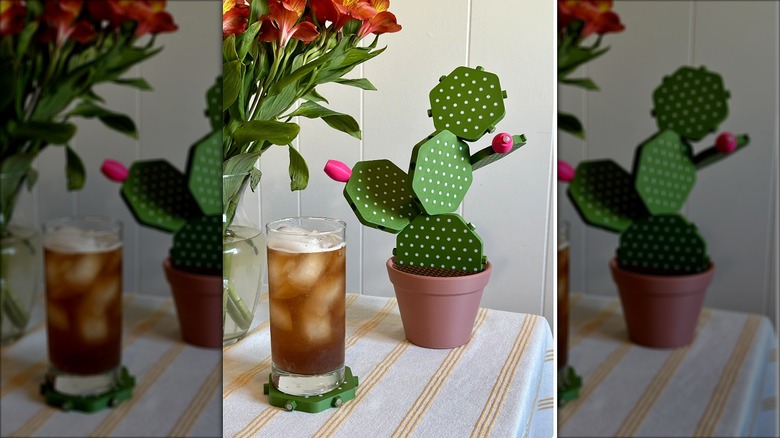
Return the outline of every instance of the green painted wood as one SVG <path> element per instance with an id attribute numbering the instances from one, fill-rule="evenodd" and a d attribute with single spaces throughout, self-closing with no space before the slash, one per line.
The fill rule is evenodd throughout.
<path id="1" fill-rule="evenodd" d="M 366 226 L 394 233 L 400 232 L 420 212 L 416 206 L 407 180 L 408 176 L 405 172 L 389 160 L 384 159 L 359 162 L 352 168 L 352 175 L 344 189 L 344 195 L 361 223 Z"/>
<path id="2" fill-rule="evenodd" d="M 469 147 L 454 134 L 446 130 L 437 132 L 414 147 L 412 153 L 409 174 L 413 195 L 423 211 L 429 215 L 454 212 L 459 206 L 472 183 L 472 170 Z"/>
<path id="3" fill-rule="evenodd" d="M 635 173 L 635 189 L 651 214 L 675 213 L 681 209 L 694 186 L 696 181 L 696 166 L 692 163 L 691 148 L 673 131 L 667 130 L 658 134 L 639 147 Z"/>

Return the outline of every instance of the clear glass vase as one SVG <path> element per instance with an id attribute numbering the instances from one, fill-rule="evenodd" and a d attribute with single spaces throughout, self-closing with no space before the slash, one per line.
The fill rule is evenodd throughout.
<path id="1" fill-rule="evenodd" d="M 42 265 L 40 235 L 37 229 L 29 225 L 33 223 L 32 204 L 29 199 L 19 200 L 26 194 L 25 187 L 26 173 L 0 173 L 0 189 L 2 197 L 0 201 L 0 325 L 1 335 L 0 344 L 7 345 L 19 339 L 27 328 L 38 290 L 39 280 Z"/>
<path id="2" fill-rule="evenodd" d="M 261 227 L 259 193 L 252 189 L 248 173 L 223 175 L 223 196 L 228 207 L 224 220 L 226 225 L 223 235 L 223 345 L 227 345 L 243 338 L 250 328 L 262 288 L 264 274 L 266 269 L 266 252 L 265 241 Z"/>

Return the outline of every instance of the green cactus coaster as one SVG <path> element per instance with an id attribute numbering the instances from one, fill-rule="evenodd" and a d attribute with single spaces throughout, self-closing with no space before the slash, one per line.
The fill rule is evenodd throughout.
<path id="1" fill-rule="evenodd" d="M 345 187 L 344 194 L 360 221 L 364 225 L 393 233 L 399 233 L 419 213 L 410 191 L 406 173 L 389 160 L 375 160 L 357 163 L 352 171 L 354 176 L 350 178 Z"/>
<path id="2" fill-rule="evenodd" d="M 640 147 L 635 172 L 635 189 L 651 214 L 675 213 L 683 206 L 696 181 L 696 168 L 691 160 L 690 147 L 684 143 L 674 131 L 666 130 L 655 136 Z"/>
<path id="3" fill-rule="evenodd" d="M 222 213 L 222 156 L 221 131 L 214 131 L 199 141 L 192 147 L 188 165 L 188 188 L 205 215 L 216 215 Z"/>
<path id="4" fill-rule="evenodd" d="M 401 265 L 418 266 L 458 271 L 475 272 L 480 272 L 484 265 L 482 240 L 474 231 L 474 227 L 456 213 L 431 215 L 419 214 L 402 232 L 397 235 L 394 253 L 397 264 Z"/>
<path id="5" fill-rule="evenodd" d="M 698 141 L 710 132 L 714 132 L 717 128 L 726 118 L 728 114 L 728 108 L 727 101 L 730 96 L 729 92 L 724 88 L 723 80 L 718 74 L 707 71 L 703 66 L 697 69 L 689 67 L 681 67 L 672 75 L 664 78 L 662 83 L 653 93 L 653 101 L 654 105 L 653 114 L 660 130 L 672 130 L 678 132 L 682 137 Z"/>
<path id="6" fill-rule="evenodd" d="M 611 231 L 622 231 L 629 227 L 634 219 L 643 215 L 644 209 L 634 187 L 632 178 L 626 171 L 612 160 L 597 160 L 582 163 L 578 166 L 576 174 L 569 187 L 568 194 L 585 222 L 591 225 Z"/>
<path id="7" fill-rule="evenodd" d="M 504 100 L 506 93 L 501 90 L 498 76 L 493 73 L 487 72 L 480 66 L 475 69 L 466 67 L 458 67 L 448 75 L 441 78 L 439 84 L 431 90 L 429 96 L 431 107 L 429 114 L 433 119 L 434 125 L 437 130 L 447 129 L 459 137 L 471 141 L 479 140 L 485 133 L 493 131 L 498 122 L 502 120 L 505 114 Z"/>
<path id="8" fill-rule="evenodd" d="M 194 218 L 177 231 L 173 237 L 173 244 L 170 252 L 172 261 L 175 267 L 187 271 L 203 273 L 220 274 L 222 270 L 223 246 L 221 235 L 222 219 L 221 215 Z"/>
<path id="9" fill-rule="evenodd" d="M 447 213 L 455 211 L 459 206 L 472 182 L 472 167 L 470 161 L 470 154 L 468 145 L 460 140 L 451 132 L 446 130 L 437 132 L 413 148 L 410 164 L 409 176 L 415 200 L 427 214 Z"/>
<path id="10" fill-rule="evenodd" d="M 215 84 L 208 89 L 206 95 L 206 100 L 207 106 L 206 111 L 206 115 L 209 121 L 212 131 L 221 131 L 223 126 L 223 112 L 222 108 L 223 96 L 223 77 L 219 76 L 216 80 Z"/>
<path id="11" fill-rule="evenodd" d="M 693 274 L 706 271 L 710 264 L 706 249 L 706 243 L 695 226 L 678 214 L 662 214 L 640 219 L 633 224 L 621 235 L 620 244 L 617 253 L 619 264 L 622 268 L 645 273 L 666 275 L 673 274 Z"/>
<path id="12" fill-rule="evenodd" d="M 191 218 L 200 216 L 199 207 L 188 190 L 185 181 L 185 176 L 168 162 L 163 160 L 137 161 L 130 167 L 127 179 L 125 180 L 121 190 L 122 195 L 130 207 L 139 223 L 165 231 L 174 232 L 180 228 Z"/>

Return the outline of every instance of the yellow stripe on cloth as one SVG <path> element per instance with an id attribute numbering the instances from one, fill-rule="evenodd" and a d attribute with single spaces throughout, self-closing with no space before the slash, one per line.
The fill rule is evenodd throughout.
<path id="1" fill-rule="evenodd" d="M 523 321 L 521 329 L 513 345 L 494 385 L 486 403 L 471 433 L 471 437 L 489 436 L 501 411 L 507 393 L 517 371 L 521 360 L 525 352 L 528 341 L 530 339 L 535 327 L 536 317 L 532 315 L 526 315 Z"/>
<path id="2" fill-rule="evenodd" d="M 741 334 L 723 371 L 711 398 L 700 420 L 694 433 L 694 436 L 712 436 L 719 422 L 731 393 L 742 365 L 749 350 L 753 343 L 753 339 L 757 331 L 762 317 L 758 315 L 751 315 L 747 320 L 744 326 Z"/>
<path id="3" fill-rule="evenodd" d="M 538 408 L 536 409 L 531 409 L 529 413 L 524 432 L 523 438 L 527 438 L 530 432 L 530 428 L 533 421 L 534 415 L 537 410 L 542 410 L 542 408 Z M 542 399 L 540 402 L 539 397 L 539 393 L 542 385 L 539 383 L 536 388 L 535 394 L 531 406 L 538 406 L 537 403 L 542 404 L 542 402 L 546 402 L 548 399 L 552 399 L 552 397 Z"/>
<path id="4" fill-rule="evenodd" d="M 633 346 L 631 343 L 625 342 L 610 354 L 600 366 L 596 369 L 592 375 L 583 379 L 584 382 L 578 398 L 567 404 L 559 410 L 558 419 L 558 430 L 561 430 L 564 425 L 570 420 L 579 408 L 583 405 L 585 400 L 591 395 L 611 372 L 614 368 L 625 356 L 630 351 Z"/>
<path id="5" fill-rule="evenodd" d="M 250 382 L 256 375 L 270 367 L 272 358 L 269 355 L 252 368 L 238 375 L 228 384 L 223 386 L 223 400 L 227 399 L 236 391 Z M 388 315 L 397 302 L 393 299 L 388 302 L 375 316 L 365 323 L 345 341 L 345 350 L 355 343 L 356 341 L 374 328 Z M 347 308 L 354 302 L 358 295 L 353 295 L 351 301 L 348 297 Z M 268 320 L 262 324 L 266 327 L 268 326 Z"/>
<path id="6" fill-rule="evenodd" d="M 637 401 L 631 412 L 627 416 L 622 424 L 615 434 L 615 436 L 627 437 L 634 436 L 650 411 L 664 390 L 679 366 L 682 362 L 691 348 L 690 345 L 686 347 L 675 349 L 669 356 L 654 377 L 647 386 L 644 392 Z M 697 325 L 695 339 L 706 324 L 710 321 L 712 314 L 711 309 L 705 309 L 702 313 Z"/>
<path id="7" fill-rule="evenodd" d="M 191 401 L 184 413 L 178 420 L 168 434 L 169 437 L 181 437 L 188 436 L 197 421 L 205 409 L 211 397 L 219 391 L 221 387 L 222 377 L 222 363 L 220 360 L 214 368 Z"/>
<path id="8" fill-rule="evenodd" d="M 61 410 L 50 406 L 46 406 L 40 410 L 21 427 L 10 435 L 12 437 L 29 437 L 49 420 L 52 416 Z"/>
<path id="9" fill-rule="evenodd" d="M 116 407 L 98 426 L 90 435 L 92 437 L 107 437 L 123 421 L 139 400 L 141 400 L 149 390 L 156 383 L 159 378 L 187 346 L 183 343 L 179 343 L 172 348 L 155 363 L 153 367 L 144 374 L 139 383 L 134 390 L 132 398 Z"/>
<path id="10" fill-rule="evenodd" d="M 432 404 L 439 392 L 451 375 L 456 365 L 465 353 L 470 344 L 468 342 L 466 345 L 450 350 L 444 360 L 421 393 L 411 408 L 407 413 L 392 436 L 395 437 L 404 437 L 408 436 L 418 427 L 421 420 Z M 472 332 L 477 332 L 488 315 L 488 309 L 480 308 Z"/>
<path id="11" fill-rule="evenodd" d="M 332 436 L 346 421 L 360 404 L 382 380 L 390 370 L 412 344 L 408 340 L 404 339 L 387 355 L 383 359 L 378 366 L 373 369 L 362 381 L 364 383 L 358 391 L 355 399 L 339 408 L 333 416 L 331 416 L 314 436 L 314 438 L 322 438 Z"/>
<path id="12" fill-rule="evenodd" d="M 608 319 L 613 316 L 620 306 L 619 299 L 612 299 L 606 307 L 599 312 L 595 317 L 581 325 L 580 327 L 573 331 L 572 336 L 569 340 L 569 351 L 573 350 L 582 341 L 593 333 L 597 331 L 602 324 Z"/>

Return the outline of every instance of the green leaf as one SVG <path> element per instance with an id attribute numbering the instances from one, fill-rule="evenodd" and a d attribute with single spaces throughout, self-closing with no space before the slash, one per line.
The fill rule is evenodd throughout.
<path id="1" fill-rule="evenodd" d="M 223 56 L 223 62 L 231 62 L 240 60 L 236 48 L 236 35 L 229 35 L 223 42 L 222 48 Z"/>
<path id="2" fill-rule="evenodd" d="M 561 83 L 595 91 L 600 89 L 598 87 L 590 78 L 562 78 L 558 80 Z"/>
<path id="3" fill-rule="evenodd" d="M 559 112 L 558 115 L 558 128 L 561 130 L 581 139 L 585 139 L 585 133 L 583 127 L 581 123 L 577 118 L 577 117 L 571 114 Z"/>
<path id="4" fill-rule="evenodd" d="M 117 84 L 132 87 L 140 90 L 149 91 L 154 90 L 151 86 L 145 79 L 141 78 L 136 78 L 124 79 L 120 78 L 112 81 Z"/>
<path id="5" fill-rule="evenodd" d="M 309 173 L 307 165 L 304 159 L 296 149 L 292 145 L 288 145 L 290 163 L 288 170 L 291 182 L 290 187 L 291 191 L 302 190 L 308 186 Z"/>
<path id="6" fill-rule="evenodd" d="M 242 72 L 241 71 L 242 65 L 240 61 L 234 61 L 223 64 L 223 110 L 229 108 L 235 101 L 238 95 L 240 89 Z"/>
<path id="7" fill-rule="evenodd" d="M 67 145 L 65 146 L 66 152 L 66 166 L 65 168 L 67 180 L 67 188 L 69 191 L 80 190 L 84 185 L 86 177 L 86 172 L 83 163 L 77 154 Z"/>
<path id="8" fill-rule="evenodd" d="M 279 145 L 283 145 L 291 143 L 298 135 L 300 131 L 299 125 L 292 123 L 287 123 L 275 121 L 249 121 L 237 128 L 234 134 L 235 140 L 240 144 L 245 144 L 254 141 L 258 142 L 267 141 Z"/>
<path id="9" fill-rule="evenodd" d="M 257 44 L 256 37 L 260 29 L 262 23 L 261 21 L 257 21 L 247 27 L 246 31 L 239 36 L 240 41 L 238 48 L 238 53 L 237 55 L 239 60 L 243 60 L 248 52 L 252 44 Z"/>
<path id="10" fill-rule="evenodd" d="M 132 119 L 125 115 L 111 111 L 105 108 L 101 107 L 90 101 L 84 100 L 66 115 L 68 116 L 80 116 L 86 118 L 97 118 L 108 127 L 136 139 L 138 138 L 138 133 L 135 124 Z"/>
<path id="11" fill-rule="evenodd" d="M 302 95 L 302 99 L 309 101 L 316 102 L 320 102 L 329 103 L 327 99 L 316 91 L 316 89 L 313 89 L 303 96 Z"/>
<path id="12" fill-rule="evenodd" d="M 25 26 L 20 34 L 16 51 L 17 60 L 21 60 L 23 56 L 27 55 L 27 49 L 32 38 L 38 29 L 39 23 L 38 21 L 32 21 Z"/>
<path id="13" fill-rule="evenodd" d="M 45 122 L 31 121 L 29 122 L 18 123 L 8 122 L 11 137 L 23 139 L 39 140 L 51 144 L 66 144 L 75 135 L 76 127 L 73 123 L 59 122 Z"/>
<path id="14" fill-rule="evenodd" d="M 348 115 L 331 110 L 311 101 L 306 101 L 297 109 L 287 116 L 301 116 L 309 118 L 322 118 L 323 121 L 333 128 L 346 133 L 358 139 L 362 138 L 359 125 L 355 119 Z"/>
<path id="15" fill-rule="evenodd" d="M 558 51 L 558 78 L 564 77 L 572 72 L 581 65 L 601 56 L 609 50 L 608 46 L 599 50 L 595 50 L 592 48 L 574 46 L 567 49 Z"/>
<path id="16" fill-rule="evenodd" d="M 268 0 L 255 0 L 250 3 L 250 8 L 251 6 L 250 13 L 249 22 L 252 23 L 257 22 L 258 18 L 268 13 Z"/>
<path id="17" fill-rule="evenodd" d="M 377 90 L 375 86 L 366 78 L 362 78 L 358 79 L 340 79 L 333 81 L 340 84 L 359 88 L 363 90 L 373 91 Z"/>

